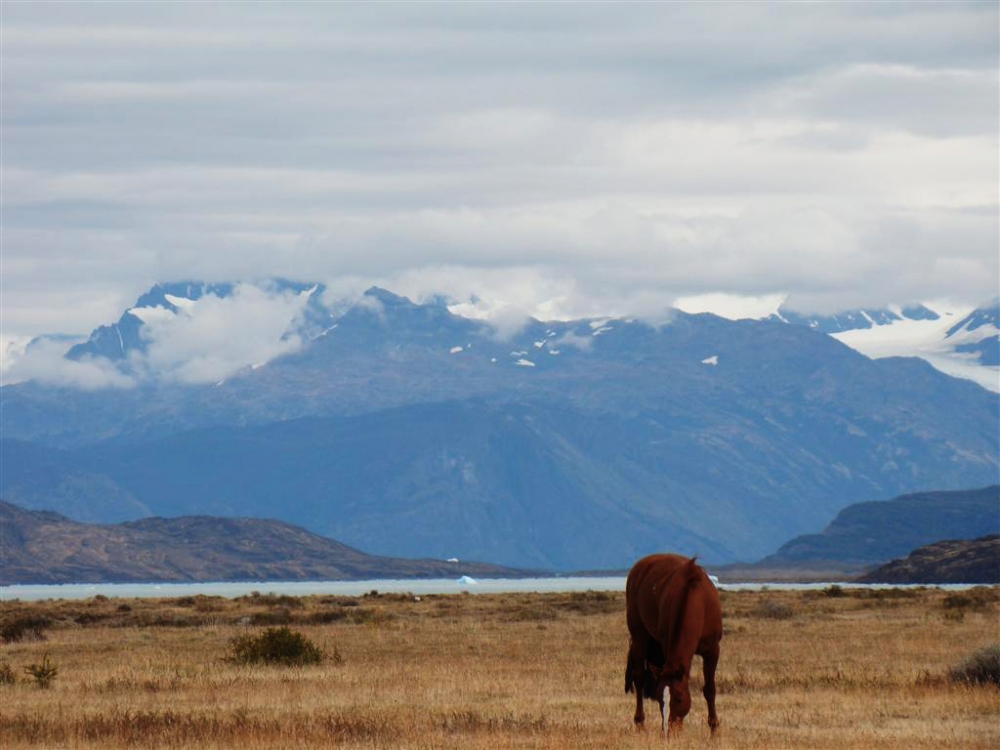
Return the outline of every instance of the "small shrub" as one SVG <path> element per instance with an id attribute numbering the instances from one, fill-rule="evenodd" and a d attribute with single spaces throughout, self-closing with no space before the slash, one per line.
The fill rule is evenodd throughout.
<path id="1" fill-rule="evenodd" d="M 305 617 L 305 622 L 312 624 L 327 624 L 344 620 L 348 614 L 341 608 L 336 609 L 322 610 L 311 613 Z"/>
<path id="2" fill-rule="evenodd" d="M 271 607 L 294 608 L 300 608 L 304 606 L 303 601 L 298 597 L 287 595 L 281 595 L 271 592 L 264 594 L 255 591 L 250 593 L 250 601 L 255 604 Z"/>
<path id="3" fill-rule="evenodd" d="M 956 665 L 949 670 L 949 678 L 952 682 L 976 685 L 994 685 L 1000 687 L 1000 644 L 995 644 L 979 650 Z"/>
<path id="4" fill-rule="evenodd" d="M 238 664 L 272 664 L 292 666 L 320 663 L 324 657 L 323 652 L 301 633 L 284 626 L 268 628 L 257 635 L 245 635 L 234 638 L 230 644 L 230 653 L 226 660 Z"/>
<path id="5" fill-rule="evenodd" d="M 846 596 L 846 593 L 841 585 L 833 584 L 823 590 L 823 593 L 830 598 L 840 598 Z"/>
<path id="6" fill-rule="evenodd" d="M 384 610 L 378 607 L 372 608 L 360 607 L 350 611 L 348 617 L 350 622 L 357 625 L 382 626 L 396 619 L 395 614 Z"/>
<path id="7" fill-rule="evenodd" d="M 979 586 L 964 591 L 960 591 L 947 594 L 942 601 L 942 607 L 947 610 L 952 609 L 979 611 L 984 611 L 989 609 L 991 605 L 1000 599 L 1000 593 L 992 588 L 983 586 Z"/>
<path id="8" fill-rule="evenodd" d="M 5 643 L 12 643 L 27 640 L 45 640 L 44 629 L 51 625 L 51 621 L 48 617 L 31 615 L 23 615 L 7 622 L 0 626 L 0 639 Z"/>
<path id="9" fill-rule="evenodd" d="M 10 685 L 16 683 L 16 678 L 12 668 L 7 662 L 0 662 L 0 685 Z"/>
<path id="10" fill-rule="evenodd" d="M 965 609 L 946 609 L 943 614 L 944 619 L 946 622 L 957 623 L 963 623 L 965 616 Z"/>
<path id="11" fill-rule="evenodd" d="M 571 592 L 567 602 L 562 605 L 566 610 L 582 615 L 589 615 L 604 614 L 617 611 L 621 608 L 620 602 L 610 592 L 597 591 Z"/>
<path id="12" fill-rule="evenodd" d="M 784 603 L 772 600 L 764 600 L 759 603 L 754 612 L 758 618 L 768 619 L 783 620 L 792 618 L 794 613 L 791 607 Z"/>
<path id="13" fill-rule="evenodd" d="M 58 668 L 50 659 L 48 654 L 44 654 L 41 664 L 34 663 L 24 668 L 25 672 L 33 678 L 37 687 L 41 689 L 47 689 L 51 684 L 58 672 Z"/>
<path id="14" fill-rule="evenodd" d="M 268 625 L 268 626 L 285 625 L 291 623 L 291 612 L 286 608 L 279 608 L 269 611 L 253 613 L 250 620 L 251 624 L 259 626 Z"/>
<path id="15" fill-rule="evenodd" d="M 82 612 L 73 616 L 73 621 L 80 625 L 90 625 L 110 618 L 112 616 L 108 613 L 86 612 Z"/>

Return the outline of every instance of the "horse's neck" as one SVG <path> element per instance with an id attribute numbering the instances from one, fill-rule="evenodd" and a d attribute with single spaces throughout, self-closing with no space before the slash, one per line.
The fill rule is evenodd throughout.
<path id="1" fill-rule="evenodd" d="M 695 579 L 690 580 L 684 579 L 682 589 L 671 596 L 665 597 L 661 611 L 660 639 L 664 646 L 668 660 L 680 662 L 684 667 L 688 666 L 700 640 L 705 618 L 704 603 L 699 591 L 699 582 Z"/>

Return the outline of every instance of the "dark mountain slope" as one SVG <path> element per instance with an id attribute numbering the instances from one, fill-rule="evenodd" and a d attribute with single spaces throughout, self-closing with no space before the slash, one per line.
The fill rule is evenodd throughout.
<path id="1" fill-rule="evenodd" d="M 1000 584 L 1000 536 L 993 535 L 971 540 L 958 540 L 942 541 L 916 549 L 903 559 L 894 560 L 858 578 L 858 582 L 871 583 L 917 584 L 963 583 L 988 584 Z"/>
<path id="2" fill-rule="evenodd" d="M 907 555 L 914 549 L 937 541 L 942 538 L 967 539 L 1000 532 L 1000 484 L 979 489 L 962 491 L 916 493 L 881 502 L 867 502 L 851 505 L 841 511 L 822 533 L 800 536 L 786 543 L 773 555 L 759 562 L 765 567 L 798 566 L 823 562 L 862 564 L 880 563 Z"/>
<path id="3" fill-rule="evenodd" d="M 45 495 L 48 486 L 72 484 L 81 473 L 98 477 L 119 496 L 138 499 L 154 515 L 275 516 L 377 553 L 486 559 L 513 565 L 567 569 L 622 567 L 648 551 L 678 549 L 717 562 L 764 552 L 801 529 L 818 526 L 841 507 L 844 497 L 858 497 L 888 485 L 884 451 L 895 442 L 883 433 L 850 434 L 842 420 L 818 421 L 801 430 L 774 418 L 762 425 L 752 413 L 730 412 L 723 418 L 698 405 L 625 417 L 524 402 L 498 405 L 477 400 L 407 407 L 353 417 L 294 420 L 260 427 L 214 428 L 138 444 L 116 442 L 58 455 L 66 476 L 53 469 L 35 494 L 30 483 L 16 484 L 22 473 L 16 468 L 5 475 L 7 493 L 31 500 L 32 507 L 58 507 Z M 927 482 L 948 468 L 927 455 L 918 480 Z"/>
<path id="4" fill-rule="evenodd" d="M 80 524 L 52 512 L 31 512 L 0 500 L 0 546 L 3 554 L 0 569 L 0 585 L 35 583 L 162 582 L 237 580 L 271 580 L 387 578 L 482 576 L 512 576 L 525 572 L 481 563 L 451 563 L 434 560 L 411 560 L 372 556 L 342 544 L 277 521 L 243 518 L 188 517 L 171 519 L 153 518 L 112 526 Z"/>

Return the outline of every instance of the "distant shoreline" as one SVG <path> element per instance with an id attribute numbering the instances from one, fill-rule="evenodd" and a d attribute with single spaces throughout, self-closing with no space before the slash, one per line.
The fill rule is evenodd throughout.
<path id="1" fill-rule="evenodd" d="M 248 595 L 255 591 L 295 596 L 336 595 L 358 596 L 375 591 L 379 593 L 407 593 L 418 595 L 531 593 L 562 593 L 578 591 L 624 591 L 625 576 L 597 577 L 552 576 L 543 578 L 476 578 L 474 583 L 461 583 L 456 579 L 380 579 L 341 581 L 253 581 L 245 582 L 16 585 L 0 587 L 0 603 L 12 601 L 37 601 L 47 599 L 81 600 L 100 596 L 131 599 L 160 598 L 201 595 L 231 598 Z M 866 584 L 828 580 L 810 582 L 764 581 L 720 582 L 720 589 L 733 591 L 790 590 L 820 590 L 833 585 L 845 588 L 878 589 L 913 588 L 939 588 L 947 590 L 962 590 L 978 584 L 951 584 L 931 585 L 909 584 Z"/>

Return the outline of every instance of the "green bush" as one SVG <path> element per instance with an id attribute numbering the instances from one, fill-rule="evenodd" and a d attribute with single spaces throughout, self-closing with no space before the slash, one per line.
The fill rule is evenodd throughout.
<path id="1" fill-rule="evenodd" d="M 949 679 L 954 682 L 978 685 L 993 685 L 1000 686 L 1000 644 L 995 644 L 979 650 L 956 665 L 949 670 Z"/>
<path id="2" fill-rule="evenodd" d="M 230 643 L 230 653 L 225 660 L 239 664 L 260 664 L 294 666 L 320 663 L 324 657 L 323 651 L 301 633 L 284 626 L 268 628 L 256 635 L 248 634 L 234 638 Z"/>

